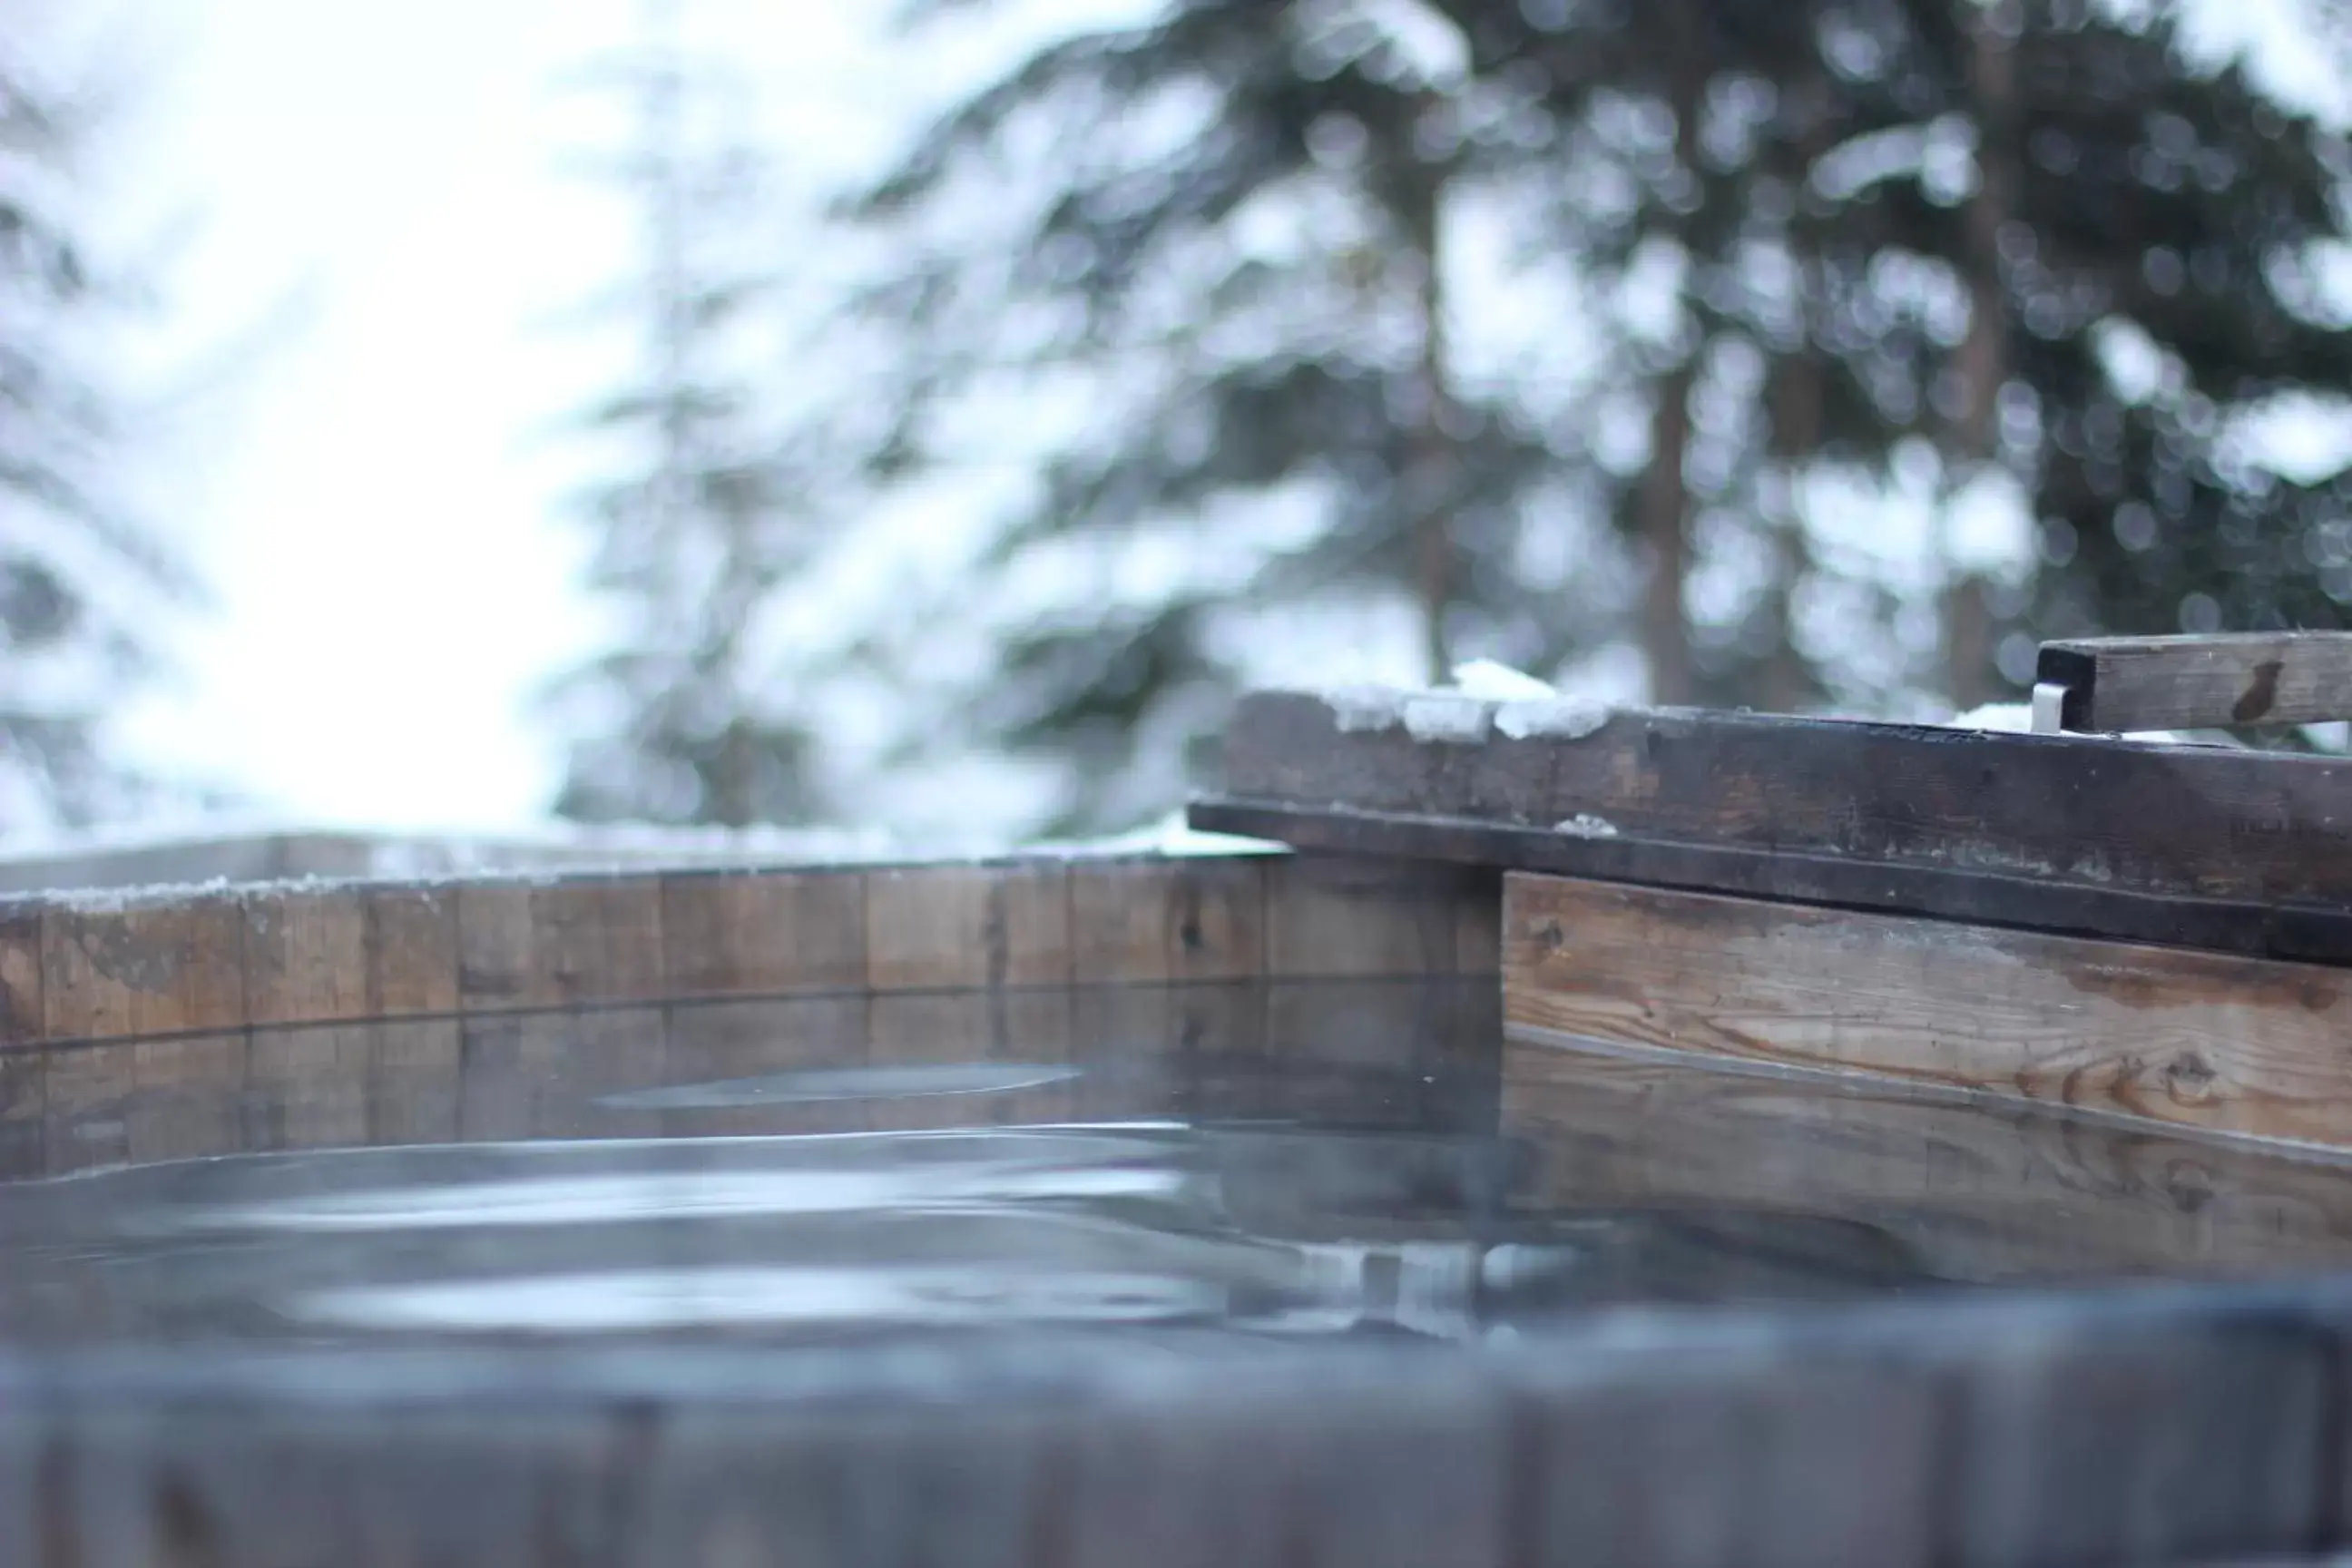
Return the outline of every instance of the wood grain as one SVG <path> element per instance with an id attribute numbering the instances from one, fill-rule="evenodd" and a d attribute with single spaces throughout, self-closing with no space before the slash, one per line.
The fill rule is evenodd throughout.
<path id="1" fill-rule="evenodd" d="M 0 1052 L 37 1042 L 45 1033 L 41 973 L 41 919 L 38 907 L 31 904 L 0 905 Z"/>
<path id="2" fill-rule="evenodd" d="M 1071 972 L 1070 893 L 1067 870 L 1059 861 L 997 867 L 941 867 L 877 870 L 868 875 L 866 937 L 867 985 L 873 992 L 1068 984 Z"/>
<path id="3" fill-rule="evenodd" d="M 1676 710 L 1625 711 L 1581 739 L 1491 737 L 1478 747 L 1421 745 L 1402 731 L 1342 732 L 1321 700 L 1272 692 L 1245 699 L 1227 735 L 1225 794 L 1192 810 L 1201 826 L 1276 835 L 1297 846 L 1550 869 L 1570 875 L 1944 914 L 1990 922 L 2157 941 L 2177 927 L 2183 941 L 2275 955 L 2352 962 L 2352 760 L 2089 739 Z M 1580 816 L 1605 822 L 1614 834 L 1558 832 Z"/>
<path id="4" fill-rule="evenodd" d="M 1463 976 L 1499 975 L 1501 965 L 1502 902 L 1498 878 L 1475 877 L 1465 879 L 1465 890 L 1456 902 L 1455 921 L 1456 949 L 1454 973 Z"/>
<path id="5" fill-rule="evenodd" d="M 200 896 L 184 900 L 100 911 L 53 906 L 42 917 L 42 994 L 46 1037 L 52 1041 L 99 1040 L 173 1034 L 214 1032 L 242 1027 L 246 1019 L 243 909 L 234 896 Z"/>
<path id="6" fill-rule="evenodd" d="M 2067 688 L 2061 711 L 2062 727 L 2074 731 L 2125 731 L 2305 723 L 2352 718 L 2352 633 L 2286 632 L 2192 636 L 2074 639 L 2044 643 L 2040 649 L 2036 679 Z"/>
<path id="7" fill-rule="evenodd" d="M 2352 1146 L 2352 1057 L 2342 1045 L 2352 1016 L 2352 973 L 2321 967 L 1517 874 L 1506 880 L 1505 1002 L 1508 1025 L 1572 1038 L 1680 1049 L 1752 1062 L 1801 1065 L 1911 1079 L 2238 1134 Z"/>
<path id="8" fill-rule="evenodd" d="M 575 878 L 534 884 L 467 883 L 457 892 L 460 1005 L 467 1013 L 557 1007 L 583 1003 L 659 1000 L 664 988 L 660 879 L 652 877 Z"/>
<path id="9" fill-rule="evenodd" d="M 1264 973 L 1265 886 L 1263 859 L 1238 858 L 1229 860 L 1076 861 L 1069 871 L 1073 979 L 1080 984 L 1240 980 Z"/>
<path id="10" fill-rule="evenodd" d="M 745 874 L 698 872 L 664 878 L 662 922 L 667 992 L 674 998 L 772 995 L 859 990 L 866 984 L 866 879 L 859 872 L 813 871 Z"/>
<path id="11" fill-rule="evenodd" d="M 365 1017 L 369 1012 L 370 944 L 364 896 L 356 889 L 258 891 L 243 899 L 245 986 L 248 1021 L 259 1025 L 337 1021 Z"/>
<path id="12" fill-rule="evenodd" d="M 1464 955 L 1464 905 L 1486 896 L 1496 884 L 1490 875 L 1465 868 L 1335 856 L 1299 855 L 1270 863 L 1267 868 L 1267 973 L 1282 979 L 1418 976 L 1455 973 Z"/>
<path id="13" fill-rule="evenodd" d="M 383 1018 L 454 1014 L 459 1007 L 457 900 L 454 889 L 395 885 L 372 887 L 362 892 L 367 952 L 366 1016 Z"/>
<path id="14" fill-rule="evenodd" d="M 1495 972 L 1500 879 L 1479 868 L 1255 855 L 1223 858 L 1081 858 L 755 873 L 724 871 L 264 889 L 105 908 L 37 900 L 0 906 L 0 1050 L 77 1041 L 722 998 L 940 990 L 999 991 L 1099 984 L 1225 984 L 1270 976 L 1416 975 Z"/>

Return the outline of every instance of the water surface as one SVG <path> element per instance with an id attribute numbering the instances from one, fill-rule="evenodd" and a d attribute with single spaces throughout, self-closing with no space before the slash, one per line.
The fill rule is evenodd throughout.
<path id="1" fill-rule="evenodd" d="M 1141 1325 L 1250 1336 L 1477 1340 L 1626 1302 L 1752 1302 L 1939 1291 L 2012 1280 L 2309 1271 L 2352 1257 L 2352 1184 L 2337 1166 L 2021 1112 L 1705 1073 L 1669 1064 L 1504 1043 L 1485 986 L 1219 987 L 848 1016 L 836 1002 L 283 1031 L 63 1053 L 15 1069 L 0 1147 L 18 1178 L 0 1183 L 0 1337 L 31 1344 L 238 1342 L 324 1344 L 678 1338 L 832 1342 L 1062 1325 Z"/>

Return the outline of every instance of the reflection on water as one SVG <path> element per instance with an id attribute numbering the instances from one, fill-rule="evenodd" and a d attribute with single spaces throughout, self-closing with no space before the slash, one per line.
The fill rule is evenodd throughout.
<path id="1" fill-rule="evenodd" d="M 1495 1164 L 1508 1154 L 1493 1138 L 1140 1124 L 1117 1126 L 356 1150 L 140 1167 L 0 1189 L 0 1224 L 13 1241 L 0 1296 L 0 1332 L 28 1339 L 672 1333 L 845 1336 L 1016 1324 L 1152 1322 L 1288 1336 L 1381 1330 L 1454 1339 L 1609 1300 L 1832 1294 L 1920 1282 L 1928 1276 L 1898 1243 L 1865 1226 L 1774 1214 L 1517 1213 L 1496 1203 Z"/>
<path id="2" fill-rule="evenodd" d="M 798 1072 L 604 1095 L 595 1101 L 600 1107 L 619 1110 L 700 1110 L 837 1100 L 997 1093 L 1066 1082 L 1078 1075 L 1072 1067 L 998 1063 L 959 1063 Z"/>
<path id="3" fill-rule="evenodd" d="M 294 1316 L 308 1321 L 365 1329 L 446 1329 L 557 1332 L 672 1330 L 752 1324 L 971 1325 L 1007 1321 L 1110 1322 L 1180 1320 L 1220 1313 L 1226 1295 L 1213 1281 L 1109 1273 L 1052 1273 L 978 1262 L 955 1268 L 913 1268 L 877 1264 L 858 1268 L 754 1268 L 588 1272 L 533 1279 L 349 1288 L 313 1292 L 290 1301 Z"/>
<path id="4" fill-rule="evenodd" d="M 8 1080 L 39 1098 L 0 1101 L 0 1152 L 62 1174 L 0 1182 L 0 1337 L 35 1343 L 247 1340 L 332 1344 L 548 1336 L 669 1336 L 810 1342 L 1075 1324 L 1228 1334 L 1470 1340 L 1619 1302 L 1780 1300 L 2069 1277 L 2292 1271 L 2352 1262 L 2352 1186 L 2343 1167 L 2031 1114 L 1501 1043 L 1491 981 L 1475 987 L 1368 985 L 1024 995 L 1018 1009 L 927 998 L 911 1010 L 819 1002 L 264 1033 L 20 1059 Z"/>

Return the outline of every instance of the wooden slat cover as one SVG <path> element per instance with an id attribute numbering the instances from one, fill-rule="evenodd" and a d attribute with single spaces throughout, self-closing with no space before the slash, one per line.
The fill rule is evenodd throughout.
<path id="1" fill-rule="evenodd" d="M 467 1016 L 707 998 L 1200 983 L 1276 977 L 1495 973 L 1499 878 L 1470 868 L 1325 862 L 1315 858 L 1244 857 L 1034 860 L 869 868 L 655 873 L 414 885 L 272 886 L 143 899 L 29 901 L 0 906 L 0 1051 L 50 1043 L 207 1033 L 249 1026 Z"/>
<path id="2" fill-rule="evenodd" d="M 2109 1112 L 2210 1131 L 2352 1147 L 2352 974 L 2338 969 L 1514 873 L 1507 879 L 1504 949 L 1506 1014 L 1509 1026 L 1571 1038 L 1693 1052 L 1742 1062 L 1839 1069 Z"/>
<path id="3" fill-rule="evenodd" d="M 1314 696 L 1269 692 L 1244 700 L 1227 735 L 1225 793 L 1192 809 L 1197 826 L 1273 837 L 1318 851 L 1413 857 L 1728 893 L 1938 915 L 1990 923 L 2352 964 L 2352 761 L 2103 740 L 1676 710 L 1626 710 L 1579 738 L 1491 734 L 1475 745 L 1417 741 L 1402 727 L 1343 730 L 1332 708 Z"/>
<path id="4" fill-rule="evenodd" d="M 2290 632 L 2079 639 L 2045 643 L 2040 650 L 2036 680 L 2064 686 L 2060 722 L 2069 731 L 2123 731 L 2302 723 L 2352 718 L 2352 634 Z"/>

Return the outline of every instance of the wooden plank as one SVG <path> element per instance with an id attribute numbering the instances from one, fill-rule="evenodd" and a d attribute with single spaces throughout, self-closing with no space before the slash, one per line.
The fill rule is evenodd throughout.
<path id="1" fill-rule="evenodd" d="M 460 1006 L 467 1012 L 558 1007 L 583 1003 L 659 1000 L 664 989 L 660 878 L 655 877 L 588 878 L 530 883 L 467 883 L 457 892 Z"/>
<path id="2" fill-rule="evenodd" d="M 1836 1068 L 2077 1107 L 2219 1131 L 2352 1146 L 2352 1060 L 2342 1046 L 2352 1007 L 2352 975 L 2339 969 L 1517 874 L 1506 879 L 1505 1003 L 1508 1025 L 1568 1037 L 1698 1052 L 1747 1062 Z"/>
<path id="3" fill-rule="evenodd" d="M 2106 1274 L 2178 1278 L 2242 1278 L 2352 1268 L 2352 1165 L 2156 1127 L 2095 1121 L 2032 1106 L 1920 1092 L 1907 1085 L 1722 1070 L 1703 1058 L 1600 1053 L 1517 1039 L 1506 1046 L 1502 1063 L 1501 1131 L 1538 1152 L 1514 1199 L 1522 1211 L 1622 1208 L 1833 1215 L 1884 1230 L 1916 1248 L 1940 1277 L 1970 1283 L 2027 1283 Z"/>
<path id="4" fill-rule="evenodd" d="M 1622 712 L 1580 739 L 1493 735 L 1478 746 L 1421 744 L 1401 730 L 1342 731 L 1328 705 L 1312 697 L 1271 692 L 1244 700 L 1227 738 L 1227 794 L 1192 810 L 1200 826 L 1276 837 L 1302 847 L 1518 867 L 1637 883 L 1935 914 L 1993 923 L 2352 963 L 2352 760 L 2087 739 L 1671 710 Z"/>
<path id="5" fill-rule="evenodd" d="M 1458 900 L 1455 912 L 1456 952 L 1454 968 L 1455 973 L 1465 976 L 1499 975 L 1501 965 L 1501 930 L 1502 902 L 1498 879 L 1484 877 L 1468 879 L 1469 891 Z"/>
<path id="6" fill-rule="evenodd" d="M 38 1042 L 44 1036 L 41 972 L 41 921 L 38 907 L 29 904 L 0 905 L 0 1052 Z"/>
<path id="7" fill-rule="evenodd" d="M 2110 732 L 2305 723 L 2352 718 L 2352 634 L 2337 632 L 2281 632 L 2220 635 L 2073 639 L 2044 643 L 2039 651 L 2036 682 L 2063 686 L 2060 725 L 2072 731 Z"/>
<path id="8" fill-rule="evenodd" d="M 819 871 L 756 873 L 690 872 L 664 878 L 662 923 L 667 994 L 674 998 L 773 995 L 858 990 L 866 984 L 866 878 L 861 872 Z"/>
<path id="9" fill-rule="evenodd" d="M 97 1040 L 166 1034 L 219 1032 L 245 1026 L 244 912 L 234 896 L 202 896 L 182 900 L 101 910 L 54 905 L 43 916 L 42 974 L 45 1034 L 52 1041 Z"/>
<path id="10" fill-rule="evenodd" d="M 1252 979 L 1265 972 L 1265 858 L 1257 858 L 1073 862 L 1068 871 L 1073 978 L 1077 984 L 1159 983 Z"/>
<path id="11" fill-rule="evenodd" d="M 451 1014 L 459 1010 L 457 899 L 453 889 L 392 885 L 367 889 L 362 896 L 367 954 L 366 1015 L 375 1018 Z"/>
<path id="12" fill-rule="evenodd" d="M 1071 974 L 1070 892 L 1066 868 L 1058 861 L 990 867 L 943 866 L 878 870 L 868 875 L 866 900 L 866 981 L 875 992 L 1019 985 L 1066 985 Z"/>
<path id="13" fill-rule="evenodd" d="M 249 1020 L 258 1026 L 358 1020 L 369 1016 L 369 943 L 364 897 L 357 889 L 342 889 L 256 891 L 243 898 L 246 1003 Z"/>
<path id="14" fill-rule="evenodd" d="M 2352 963 L 2352 909 L 2322 910 L 2135 893 L 2005 875 L 1955 871 L 1798 853 L 1698 847 L 1629 836 L 1596 840 L 1466 820 L 1370 816 L 1344 811 L 1202 802 L 1191 813 L 1198 826 L 1286 842 L 1302 851 L 1545 872 L 1603 880 L 1920 915 L 1990 925 L 2331 963 Z"/>
<path id="15" fill-rule="evenodd" d="M 1456 973 L 1463 952 L 1462 906 L 1498 892 L 1492 876 L 1473 870 L 1344 857 L 1301 855 L 1267 863 L 1266 973 L 1276 979 L 1437 975 Z"/>

